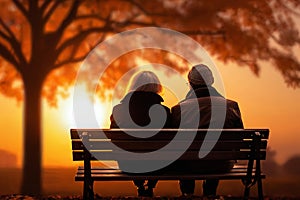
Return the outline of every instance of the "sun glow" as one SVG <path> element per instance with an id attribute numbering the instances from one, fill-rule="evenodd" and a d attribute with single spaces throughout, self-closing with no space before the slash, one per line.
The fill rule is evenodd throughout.
<path id="1" fill-rule="evenodd" d="M 43 104 L 43 159 L 43 165 L 48 166 L 68 166 L 77 165 L 78 163 L 72 161 L 71 147 L 70 136 L 70 128 L 107 128 L 109 122 L 109 118 L 111 107 L 107 107 L 108 103 L 103 102 L 98 98 L 90 99 L 88 103 L 92 106 L 94 111 L 97 123 L 97 127 L 88 126 L 90 122 L 90 118 L 87 116 L 83 116 L 78 119 L 84 122 L 82 124 L 75 123 L 74 116 L 74 110 L 73 105 L 74 97 L 73 93 L 70 88 L 70 96 L 65 99 L 59 99 L 58 101 L 57 108 L 50 107 L 44 99 Z M 89 95 L 84 86 L 78 88 L 80 93 L 79 98 L 81 95 Z"/>
<path id="2" fill-rule="evenodd" d="M 83 116 L 76 120 L 80 120 L 80 124 L 76 123 L 76 121 L 74 115 L 74 98 L 73 92 L 70 92 L 71 95 L 66 99 L 60 101 L 58 108 L 61 114 L 61 120 L 63 124 L 66 128 L 102 128 L 106 125 L 109 118 L 108 114 L 109 116 L 108 110 L 109 112 L 109 107 L 107 102 L 103 102 L 100 98 L 96 97 L 93 98 L 95 99 L 89 98 L 88 102 L 85 101 L 85 104 L 89 103 L 88 104 L 93 107 L 94 112 L 93 114 L 95 115 L 97 123 L 97 127 L 90 127 L 90 123 L 92 116 Z M 81 85 L 76 89 L 79 90 L 80 95 L 78 96 L 90 96 L 90 94 L 86 89 L 84 85 Z"/>
<path id="3" fill-rule="evenodd" d="M 92 92 L 87 91 L 84 85 L 79 85 L 81 86 L 77 86 L 76 91 L 80 94 L 75 96 L 71 95 L 70 99 L 70 103 L 66 111 L 65 115 L 67 115 L 66 120 L 67 118 L 69 124 L 71 128 L 88 128 L 86 127 L 93 128 L 103 128 L 109 118 L 109 114 L 107 108 L 107 103 L 102 100 L 98 97 L 90 93 Z M 92 107 L 94 112 L 89 115 L 83 114 L 75 119 L 74 110 L 75 109 L 74 104 L 75 101 L 80 101 L 80 105 L 86 107 Z M 95 126 L 95 124 L 91 124 L 92 118 L 95 117 L 97 122 L 97 127 L 93 127 Z M 80 123 L 76 122 L 76 120 L 80 121 Z M 81 98 L 79 99 L 74 99 L 76 98 Z"/>

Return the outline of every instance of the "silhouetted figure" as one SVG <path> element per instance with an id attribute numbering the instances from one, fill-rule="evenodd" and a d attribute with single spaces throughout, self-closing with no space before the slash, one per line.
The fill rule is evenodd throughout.
<path id="1" fill-rule="evenodd" d="M 214 82 L 214 78 L 210 69 L 206 65 L 200 64 L 193 67 L 188 74 L 188 79 L 190 87 L 190 90 L 187 94 L 185 99 L 171 109 L 172 121 L 172 126 L 178 128 L 180 126 L 184 128 L 195 128 L 190 126 L 195 123 L 195 118 L 194 116 L 200 113 L 200 119 L 198 124 L 198 128 L 209 128 L 210 124 L 214 125 L 219 123 L 217 115 L 212 114 L 212 100 L 216 106 L 225 106 L 226 115 L 224 125 L 225 126 L 217 128 L 243 128 L 243 124 L 238 104 L 237 102 L 225 99 L 212 85 Z M 227 171 L 233 167 L 234 161 L 229 160 L 227 161 L 205 161 L 200 160 L 191 162 L 183 161 L 175 161 L 170 167 L 178 170 L 187 171 L 185 172 L 192 171 L 203 172 L 207 173 L 220 171 L 221 172 Z M 213 179 L 203 181 L 203 195 L 208 196 L 215 196 L 219 180 Z M 191 195 L 194 193 L 195 181 L 193 180 L 180 180 L 180 188 L 183 195 Z M 200 108 L 196 110 L 193 103 L 196 97 Z M 183 120 L 180 116 L 184 116 Z"/>
<path id="2" fill-rule="evenodd" d="M 139 73 L 132 79 L 128 94 L 124 98 L 120 103 L 113 108 L 113 112 L 111 116 L 111 128 L 165 128 L 170 127 L 170 109 L 160 104 L 165 100 L 157 93 L 161 93 L 162 88 L 161 84 L 158 78 L 153 72 L 148 71 L 144 71 Z M 158 180 L 148 180 L 145 185 L 145 180 L 134 180 L 134 184 L 138 187 L 138 196 L 147 196 L 149 197 L 153 196 L 153 190 Z M 153 119 L 150 118 L 149 113 L 150 108 L 155 105 L 158 106 L 164 110 L 165 110 L 167 117 L 158 121 L 161 123 L 155 123 Z M 163 116 L 153 116 L 157 119 L 161 118 Z M 128 116 L 128 111 L 129 109 L 130 116 Z"/>

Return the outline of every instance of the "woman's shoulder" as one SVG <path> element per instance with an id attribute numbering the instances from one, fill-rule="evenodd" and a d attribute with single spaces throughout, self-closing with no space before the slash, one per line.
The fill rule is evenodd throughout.
<path id="1" fill-rule="evenodd" d="M 139 91 L 133 91 L 135 92 L 130 92 L 127 94 L 125 96 L 121 101 L 121 103 L 125 103 L 130 101 L 133 102 L 137 101 L 159 103 L 164 102 L 164 99 L 158 94 L 153 92 Z"/>

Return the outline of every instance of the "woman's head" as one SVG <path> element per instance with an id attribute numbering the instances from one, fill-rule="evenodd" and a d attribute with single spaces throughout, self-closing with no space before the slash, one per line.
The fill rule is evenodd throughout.
<path id="1" fill-rule="evenodd" d="M 162 89 L 161 83 L 160 82 L 158 78 L 153 72 L 149 71 L 142 71 L 137 74 L 132 78 L 131 83 L 129 89 L 129 91 L 142 91 L 149 92 L 160 93 Z"/>

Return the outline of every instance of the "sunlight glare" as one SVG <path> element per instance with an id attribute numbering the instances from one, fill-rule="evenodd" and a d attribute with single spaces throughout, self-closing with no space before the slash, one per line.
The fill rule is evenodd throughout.
<path id="1" fill-rule="evenodd" d="M 104 124 L 108 117 L 106 112 L 107 112 L 105 108 L 105 103 L 101 101 L 101 99 L 94 97 L 93 101 L 92 97 L 91 93 L 87 91 L 85 86 L 81 85 L 79 88 L 80 94 L 81 92 L 83 97 L 84 96 L 91 95 L 91 97 L 88 103 L 92 104 L 94 108 L 95 115 L 98 126 L 99 127 L 92 127 L 90 121 L 90 117 L 88 116 L 82 116 L 80 119 L 82 123 L 80 125 L 75 122 L 74 115 L 73 104 L 74 96 L 72 91 L 70 97 L 65 100 L 64 101 L 64 105 L 62 106 L 64 119 L 65 123 L 68 127 L 69 128 L 99 128 L 103 127 Z"/>

